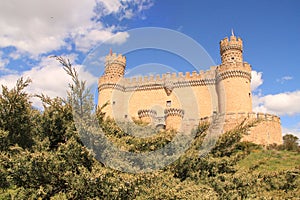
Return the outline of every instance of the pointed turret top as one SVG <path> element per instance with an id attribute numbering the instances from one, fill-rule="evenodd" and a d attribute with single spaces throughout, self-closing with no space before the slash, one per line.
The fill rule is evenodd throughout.
<path id="1" fill-rule="evenodd" d="M 110 48 L 109 56 L 110 55 L 112 55 L 112 48 Z"/>
<path id="2" fill-rule="evenodd" d="M 231 32 L 232 36 L 236 36 L 234 34 L 234 31 L 232 27 Z"/>

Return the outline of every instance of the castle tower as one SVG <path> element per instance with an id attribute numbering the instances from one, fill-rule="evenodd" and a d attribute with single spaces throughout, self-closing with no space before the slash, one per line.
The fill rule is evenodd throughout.
<path id="1" fill-rule="evenodd" d="M 113 110 L 117 110 L 121 111 L 123 109 L 122 98 L 123 95 L 117 90 L 115 90 L 115 88 L 121 85 L 122 85 L 120 81 L 121 81 L 123 77 L 125 72 L 126 62 L 126 57 L 121 55 L 122 54 L 117 55 L 116 53 L 112 53 L 112 51 L 110 48 L 110 53 L 106 56 L 105 63 L 105 70 L 103 75 L 99 78 L 98 85 L 98 106 L 99 108 L 103 106 L 104 104 L 108 103 L 108 105 L 103 110 L 106 114 L 106 116 L 109 116 L 114 118 L 118 118 L 121 116 L 115 116 L 121 112 L 117 112 L 113 113 Z M 122 112 L 122 117 L 124 117 L 123 114 Z"/>
<path id="2" fill-rule="evenodd" d="M 152 123 L 154 118 L 156 117 L 157 113 L 155 110 L 147 109 L 141 109 L 143 110 L 139 110 L 138 113 L 139 119 L 143 122 L 147 124 L 148 124 Z"/>
<path id="3" fill-rule="evenodd" d="M 227 37 L 220 41 L 220 51 L 222 63 L 223 64 L 234 63 L 232 62 L 242 63 L 243 61 L 243 44 L 241 38 L 236 38 L 236 37 L 232 31 L 232 36 L 231 34 L 230 39 L 229 41 Z"/>
<path id="4" fill-rule="evenodd" d="M 117 55 L 116 53 L 112 53 L 112 52 L 111 48 L 110 51 L 109 55 L 106 56 L 105 63 L 105 71 L 103 77 L 105 77 L 106 81 L 110 82 L 110 83 L 119 81 L 119 79 L 123 77 L 125 72 L 126 62 L 126 57 L 121 55 L 122 54 Z"/>
<path id="5" fill-rule="evenodd" d="M 184 114 L 184 110 L 175 108 L 167 108 L 169 109 L 165 109 L 164 114 L 165 112 L 165 119 L 166 129 L 169 130 L 171 129 L 178 130 L 180 129 L 182 121 Z"/>
<path id="6" fill-rule="evenodd" d="M 216 71 L 217 81 L 216 85 L 218 93 L 219 111 L 221 113 L 225 113 L 252 112 L 252 97 L 250 84 L 251 80 L 251 66 L 247 63 L 243 61 L 243 43 L 241 39 L 236 37 L 232 32 L 230 39 L 226 38 L 220 41 L 220 51 L 222 63 L 218 66 Z"/>

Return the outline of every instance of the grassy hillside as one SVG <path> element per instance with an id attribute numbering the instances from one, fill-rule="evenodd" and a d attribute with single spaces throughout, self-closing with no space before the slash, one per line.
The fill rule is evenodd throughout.
<path id="1" fill-rule="evenodd" d="M 296 169 L 300 169 L 300 153 L 296 152 L 287 151 L 269 150 L 260 149 L 258 150 L 253 150 L 250 154 L 240 161 L 238 162 L 237 166 L 238 170 L 252 170 L 258 172 L 272 172 L 288 170 Z"/>

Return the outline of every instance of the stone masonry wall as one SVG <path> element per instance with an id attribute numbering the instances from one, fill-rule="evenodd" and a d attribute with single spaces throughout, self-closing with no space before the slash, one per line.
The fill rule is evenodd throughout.
<path id="1" fill-rule="evenodd" d="M 242 141 L 246 141 L 253 142 L 257 144 L 268 145 L 276 143 L 277 144 L 282 144 L 282 136 L 280 120 L 279 116 L 269 114 L 261 113 L 256 113 L 252 112 L 248 113 L 242 112 L 237 113 L 229 113 L 225 114 L 225 120 L 223 126 L 223 132 L 231 130 L 237 126 L 245 120 L 245 123 L 248 123 L 256 121 L 255 125 L 249 129 L 248 134 L 243 136 Z M 212 122 L 212 117 L 208 117 L 200 119 L 200 123 L 203 122 Z"/>
<path id="2" fill-rule="evenodd" d="M 215 92 L 214 72 L 215 68 L 211 68 L 213 69 L 206 72 L 195 73 L 197 72 L 190 73 L 166 74 L 155 76 L 132 78 L 129 79 L 125 78 L 121 78 L 117 83 L 110 83 L 103 76 L 99 80 L 99 96 L 98 105 L 100 106 L 109 100 L 110 104 L 104 109 L 108 116 L 113 116 L 114 118 L 118 115 L 122 119 L 125 115 L 134 118 L 138 118 L 138 111 L 142 109 L 151 109 L 155 108 L 159 110 L 157 114 L 163 116 L 163 110 L 167 108 L 179 108 L 185 110 L 188 118 L 199 118 L 211 115 L 213 111 L 213 107 L 212 92 Z M 172 92 L 168 93 L 165 88 L 169 88 Z M 168 106 L 166 103 L 170 102 Z M 115 114 L 117 111 L 119 114 Z"/>
<path id="3" fill-rule="evenodd" d="M 259 120 L 257 124 L 251 128 L 248 135 L 244 136 L 243 140 L 265 145 L 274 143 L 281 144 L 282 140 L 280 121 L 279 117 L 273 115 L 258 113 L 252 113 L 252 97 L 250 85 L 251 79 L 251 66 L 247 63 L 243 61 L 243 43 L 241 39 L 236 37 L 233 32 L 229 40 L 227 37 L 220 41 L 220 51 L 222 63 L 217 66 L 213 66 L 207 71 L 179 73 L 168 73 L 160 75 L 128 78 L 124 78 L 124 74 L 126 66 L 126 57 L 111 52 L 106 58 L 105 67 L 105 73 L 99 78 L 98 87 L 99 94 L 98 101 L 98 108 L 108 102 L 108 106 L 103 109 L 107 116 L 111 117 L 118 120 L 129 119 L 140 119 L 146 122 L 152 122 L 159 119 L 159 125 L 166 125 L 167 129 L 176 129 L 182 121 L 187 122 L 193 121 L 193 125 L 204 120 L 209 120 L 212 115 L 223 113 L 225 119 L 223 131 L 230 130 L 243 121 Z M 155 117 L 151 116 L 155 111 Z M 184 115 L 180 112 L 183 111 Z"/>

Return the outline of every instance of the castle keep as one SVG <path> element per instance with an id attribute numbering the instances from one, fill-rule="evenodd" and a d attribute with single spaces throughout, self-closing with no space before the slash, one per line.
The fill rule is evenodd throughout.
<path id="1" fill-rule="evenodd" d="M 191 121 L 199 123 L 203 121 L 210 121 L 216 113 L 224 115 L 224 123 L 223 132 L 233 128 L 244 120 L 250 121 L 258 119 L 259 121 L 255 126 L 251 128 L 248 134 L 243 137 L 243 140 L 265 145 L 276 143 L 278 144 L 282 143 L 282 135 L 281 131 L 280 118 L 274 115 L 262 113 L 254 113 L 252 110 L 252 97 L 250 85 L 251 81 L 251 65 L 243 61 L 243 43 L 241 39 L 232 34 L 229 39 L 225 38 L 220 41 L 220 46 L 221 64 L 217 66 L 212 66 L 208 71 L 177 73 L 170 73 L 159 75 L 134 78 L 124 78 L 124 74 L 126 66 L 126 57 L 111 52 L 106 56 L 105 71 L 103 75 L 99 78 L 98 87 L 99 96 L 98 99 L 99 108 L 107 102 L 110 103 L 103 109 L 107 116 L 120 120 L 138 119 L 146 123 L 151 123 L 157 126 L 169 129 L 179 129 L 182 123 Z"/>

